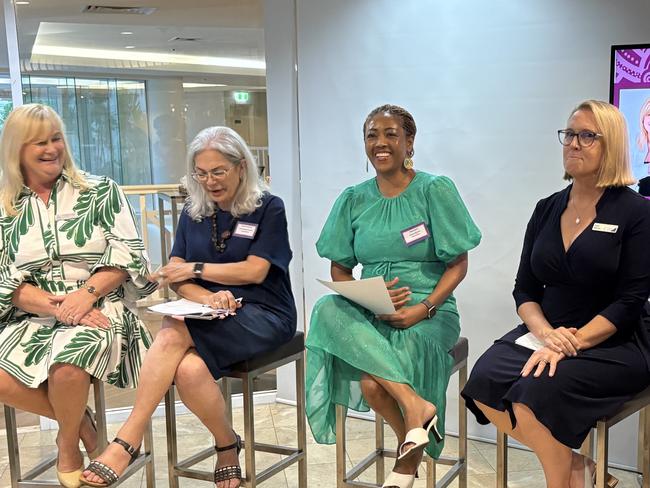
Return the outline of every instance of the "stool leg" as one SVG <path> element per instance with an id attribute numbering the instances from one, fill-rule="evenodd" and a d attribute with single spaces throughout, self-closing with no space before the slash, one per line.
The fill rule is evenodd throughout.
<path id="1" fill-rule="evenodd" d="M 459 424 L 459 435 L 458 439 L 459 459 L 461 463 L 461 468 L 459 474 L 459 488 L 467 488 L 467 441 L 468 437 L 467 426 L 467 411 L 463 397 L 460 394 L 464 388 L 467 381 L 467 361 L 465 358 L 463 366 L 458 370 L 458 383 L 459 389 L 458 402 L 459 410 L 458 414 Z"/>
<path id="2" fill-rule="evenodd" d="M 593 439 L 593 430 L 591 430 L 583 442 L 580 449 L 580 454 L 581 454 L 592 459 L 594 458 Z"/>
<path id="3" fill-rule="evenodd" d="M 232 395 L 231 382 L 228 377 L 223 377 L 220 379 L 222 394 L 225 402 L 226 414 L 227 418 L 232 427 L 233 418 L 232 415 Z"/>
<path id="4" fill-rule="evenodd" d="M 336 468 L 337 488 L 346 488 L 347 471 L 346 454 L 345 445 L 346 447 L 346 433 L 345 429 L 346 413 L 345 408 L 341 405 L 337 404 L 335 408 L 336 412 Z"/>
<path id="5" fill-rule="evenodd" d="M 297 424 L 298 444 L 298 448 L 302 453 L 302 457 L 298 462 L 298 488 L 307 488 L 307 455 L 306 451 L 307 447 L 306 438 L 305 386 L 304 357 L 304 352 L 295 363 L 296 381 Z"/>
<path id="6" fill-rule="evenodd" d="M 243 393 L 244 413 L 245 454 L 245 458 L 246 484 L 247 488 L 256 488 L 255 446 L 254 431 L 254 415 L 253 392 L 253 381 L 249 374 L 244 374 L 242 378 Z"/>
<path id="7" fill-rule="evenodd" d="M 508 440 L 506 434 L 497 430 L 497 488 L 507 488 L 507 454 Z"/>
<path id="8" fill-rule="evenodd" d="M 165 395 L 166 438 L 167 442 L 168 476 L 169 488 L 178 488 L 179 484 L 178 476 L 176 475 L 175 470 L 178 463 L 177 433 L 176 428 L 175 399 L 174 386 L 172 384 Z"/>
<path id="9" fill-rule="evenodd" d="M 436 464 L 435 460 L 426 454 L 425 453 L 426 463 L 427 474 L 426 481 L 426 488 L 435 488 L 436 480 Z"/>
<path id="10" fill-rule="evenodd" d="M 375 436 L 376 440 L 375 443 L 378 456 L 375 463 L 376 471 L 376 481 L 378 485 L 382 485 L 385 480 L 385 455 L 384 457 L 385 449 L 384 426 L 384 420 L 382 416 L 375 411 Z"/>
<path id="11" fill-rule="evenodd" d="M 107 436 L 106 413 L 106 405 L 105 400 L 104 385 L 102 381 L 94 377 L 92 378 L 93 388 L 93 394 L 95 406 L 95 418 L 97 429 L 98 441 L 98 445 L 105 449 L 108 444 Z"/>
<path id="12" fill-rule="evenodd" d="M 608 429 L 605 422 L 598 421 L 597 424 L 597 445 L 596 488 L 606 488 L 606 480 L 608 469 Z"/>
<path id="13" fill-rule="evenodd" d="M 650 488 L 650 407 L 645 407 L 640 413 L 642 417 L 639 420 L 639 436 L 643 438 L 643 444 L 639 444 L 639 448 L 643 454 L 639 458 L 641 462 L 641 466 L 638 467 L 643 477 L 643 488 Z"/>
<path id="14" fill-rule="evenodd" d="M 5 404 L 4 408 L 8 450 L 10 474 L 11 488 L 18 488 L 18 481 L 22 478 L 20 462 L 17 433 L 17 427 L 15 413 L 15 409 L 6 405 Z"/>
<path id="15" fill-rule="evenodd" d="M 152 423 L 151 418 L 148 422 L 144 435 L 144 439 L 143 440 L 145 453 L 149 456 L 149 460 L 146 464 L 145 470 L 146 482 L 146 488 L 155 488 L 155 476 L 154 453 L 154 446 L 152 428 Z"/>

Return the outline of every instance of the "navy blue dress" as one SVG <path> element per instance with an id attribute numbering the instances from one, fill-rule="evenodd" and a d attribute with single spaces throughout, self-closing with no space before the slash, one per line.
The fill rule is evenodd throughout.
<path id="1" fill-rule="evenodd" d="M 212 241 L 212 217 L 206 217 L 199 221 L 193 221 L 184 209 L 181 215 L 171 256 L 176 256 L 188 262 L 227 263 L 244 261 L 250 254 L 270 261 L 271 266 L 264 283 L 234 286 L 197 279 L 198 284 L 212 291 L 229 290 L 236 297 L 243 297 L 242 306 L 235 316 L 210 321 L 193 319 L 185 320 L 197 351 L 216 380 L 224 375 L 233 364 L 274 349 L 293 338 L 296 328 L 296 313 L 288 269 L 292 256 L 289 242 L 284 204 L 280 198 L 267 193 L 262 200 L 262 205 L 250 214 L 238 217 L 237 222 L 258 224 L 258 228 L 252 239 L 234 236 L 226 240 L 226 247 L 223 253 L 217 252 Z M 232 214 L 218 209 L 217 214 L 219 233 L 227 229 L 234 228 Z"/>
<path id="2" fill-rule="evenodd" d="M 513 293 L 517 308 L 526 301 L 539 303 L 546 318 L 553 327 L 583 327 L 597 315 L 607 318 L 617 329 L 616 333 L 602 343 L 561 360 L 553 377 L 548 377 L 548 367 L 540 377 L 521 377 L 520 372 L 533 351 L 513 342 L 529 331 L 523 323 L 496 341 L 478 360 L 462 393 L 467 405 L 481 424 L 488 424 L 488 420 L 475 404 L 474 400 L 501 411 L 508 411 L 514 428 L 516 422 L 511 403 L 521 403 L 527 405 L 558 441 L 572 448 L 579 448 L 595 421 L 619 410 L 622 404 L 650 384 L 650 325 L 645 317 L 650 288 L 650 202 L 626 187 L 606 189 L 597 205 L 594 223 L 609 224 L 608 230 L 618 226 L 615 232 L 594 231 L 592 223 L 580 234 L 565 253 L 560 227 L 560 217 L 566 208 L 571 186 L 538 202 L 526 231 L 521 259 Z"/>

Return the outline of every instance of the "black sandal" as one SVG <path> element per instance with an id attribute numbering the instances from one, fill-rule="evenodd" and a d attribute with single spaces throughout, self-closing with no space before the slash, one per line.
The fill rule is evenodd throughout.
<path id="1" fill-rule="evenodd" d="M 214 473 L 214 483 L 222 481 L 228 481 L 234 479 L 242 480 L 241 471 L 241 467 L 238 465 L 229 465 L 231 466 L 226 466 L 215 468 Z M 234 443 L 224 447 L 219 447 L 215 445 L 215 450 L 217 453 L 226 451 L 236 449 L 238 456 L 241 451 L 242 447 L 241 437 L 235 433 L 236 439 Z"/>
<path id="2" fill-rule="evenodd" d="M 104 483 L 91 482 L 82 476 L 79 480 L 85 485 L 98 488 L 103 488 L 108 487 L 116 483 L 120 477 L 114 470 L 105 464 L 94 459 L 85 470 L 89 471 L 101 478 Z M 111 442 L 122 446 L 131 458 L 127 466 L 130 466 L 138 457 L 140 453 L 140 448 L 135 448 L 125 441 L 117 437 Z"/>

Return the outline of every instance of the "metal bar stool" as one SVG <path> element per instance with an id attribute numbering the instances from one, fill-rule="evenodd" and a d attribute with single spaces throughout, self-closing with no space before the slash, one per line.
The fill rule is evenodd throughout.
<path id="1" fill-rule="evenodd" d="M 639 485 L 643 488 L 650 488 L 650 388 L 648 388 L 624 404 L 618 412 L 610 417 L 599 420 L 594 428 L 596 432 L 596 488 L 606 488 L 606 476 L 608 469 L 608 439 L 609 429 L 621 421 L 639 411 L 638 448 L 638 470 L 641 475 L 639 479 Z M 497 488 L 507 488 L 507 435 L 499 431 L 497 435 Z M 593 458 L 593 430 L 585 440 L 581 448 L 581 453 Z"/>
<path id="2" fill-rule="evenodd" d="M 253 488 L 295 463 L 298 462 L 298 487 L 307 488 L 306 439 L 304 356 L 304 334 L 298 330 L 292 340 L 273 351 L 235 365 L 232 371 L 221 379 L 221 386 L 231 424 L 232 414 L 231 378 L 241 378 L 243 386 L 244 425 L 243 447 L 245 452 L 245 477 L 242 486 Z M 255 378 L 271 370 L 293 362 L 296 364 L 297 438 L 297 448 L 254 442 L 254 421 L 253 382 Z M 169 482 L 170 488 L 178 488 L 179 484 L 178 478 L 183 477 L 213 482 L 213 472 L 195 469 L 191 467 L 216 453 L 214 447 L 207 448 L 182 461 L 178 459 L 175 406 L 175 395 L 173 385 L 165 395 L 165 403 Z M 258 473 L 255 467 L 255 451 L 280 454 L 286 457 Z"/>
<path id="3" fill-rule="evenodd" d="M 458 458 L 451 458 L 442 456 L 436 461 L 425 454 L 427 466 L 427 475 L 426 484 L 427 488 L 443 488 L 449 486 L 457 476 L 459 488 L 466 488 L 467 484 L 467 414 L 464 401 L 460 394 L 467 380 L 468 339 L 461 337 L 449 353 L 454 359 L 452 374 L 458 372 L 459 417 Z M 384 461 L 386 457 L 395 458 L 397 452 L 393 449 L 386 449 L 384 445 L 384 420 L 379 414 L 375 413 L 375 450 L 347 472 L 346 467 L 345 408 L 341 405 L 336 405 L 336 438 L 337 488 L 359 487 L 374 488 L 384 483 Z M 374 464 L 376 472 L 376 484 L 354 480 Z M 453 466 L 438 483 L 436 481 L 436 463 Z"/>
<path id="4" fill-rule="evenodd" d="M 25 473 L 22 473 L 20 460 L 15 408 L 5 405 L 4 407 L 8 449 L 11 488 L 57 488 L 61 485 L 55 480 L 39 480 L 36 479 L 56 464 L 57 454 L 53 453 L 41 461 L 33 468 Z M 150 423 L 144 438 L 144 452 L 139 457 L 125 472 L 118 483 L 112 486 L 118 485 L 142 467 L 146 465 L 147 488 L 155 488 L 155 476 L 153 460 L 153 439 Z M 105 447 L 107 443 L 106 414 L 104 389 L 102 381 L 93 377 L 92 382 L 94 396 L 95 414 L 98 436 L 98 446 Z"/>

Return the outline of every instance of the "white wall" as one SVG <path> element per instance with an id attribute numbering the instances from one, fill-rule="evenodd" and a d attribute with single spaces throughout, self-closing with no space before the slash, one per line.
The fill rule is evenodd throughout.
<path id="1" fill-rule="evenodd" d="M 584 98 L 608 99 L 610 44 L 648 42 L 647 20 L 650 10 L 647 1 L 559 0 L 445 2 L 416 0 L 391 1 L 297 0 L 298 82 L 302 227 L 306 316 L 324 290 L 314 279 L 328 275 L 328 263 L 317 256 L 313 245 L 334 200 L 342 189 L 373 175 L 366 173 L 361 126 L 367 112 L 381 103 L 401 104 L 411 110 L 418 125 L 415 160 L 416 168 L 453 177 L 484 236 L 481 246 L 470 254 L 470 273 L 457 293 L 462 319 L 463 334 L 469 337 L 472 364 L 494 339 L 517 324 L 511 292 L 524 229 L 536 201 L 563 186 L 560 147 L 554 130 L 563 127 L 569 110 Z M 635 465 L 633 444 L 635 424 L 631 421 L 612 437 L 611 461 Z M 272 127 L 278 111 L 287 111 L 291 98 L 276 100 L 269 84 L 269 117 L 271 150 L 283 136 Z M 456 430 L 455 397 L 449 394 L 449 430 Z M 471 435 L 493 437 L 493 430 L 470 423 Z M 268 41 L 274 29 L 287 27 L 266 23 Z M 279 9 L 291 2 L 268 1 Z M 267 54 L 270 63 L 277 52 Z M 295 178 L 294 170 L 286 178 Z"/>

